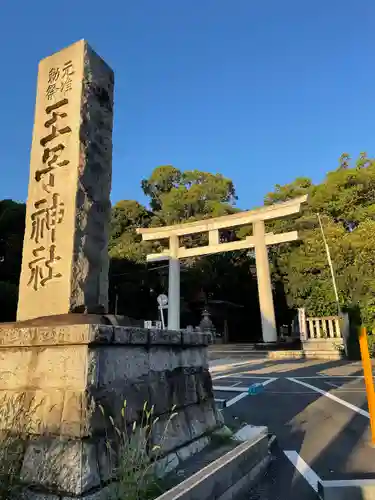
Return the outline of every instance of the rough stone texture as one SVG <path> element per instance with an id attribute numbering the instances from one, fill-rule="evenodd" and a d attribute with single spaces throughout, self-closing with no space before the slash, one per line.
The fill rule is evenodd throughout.
<path id="1" fill-rule="evenodd" d="M 21 326 L 17 323 L 0 323 L 0 346 L 9 347 L 29 347 L 41 346 L 89 344 L 134 345 L 147 346 L 149 351 L 158 353 L 157 361 L 160 362 L 159 355 L 160 351 L 156 346 L 164 346 L 163 352 L 167 355 L 166 359 L 179 355 L 186 350 L 180 348 L 204 347 L 210 344 L 210 337 L 205 334 L 193 332 L 191 340 L 180 345 L 173 342 L 169 343 L 165 340 L 172 337 L 176 332 L 165 330 L 153 330 L 130 326 L 112 326 L 104 324 L 82 323 L 73 323 L 74 315 L 70 314 L 71 323 L 58 325 L 54 324 L 50 325 L 43 324 L 39 325 Z M 199 351 L 201 356 L 199 363 L 205 363 L 208 367 L 207 354 L 205 350 Z M 174 367 L 181 365 L 180 361 L 173 360 Z M 82 320 L 86 315 L 77 315 Z M 95 315 L 87 315 L 91 320 Z"/>
<path id="2" fill-rule="evenodd" d="M 267 357 L 271 359 L 314 359 L 335 360 L 339 360 L 345 357 L 342 351 L 338 350 L 336 351 L 332 350 L 328 350 L 324 351 L 323 350 L 317 351 L 310 350 L 304 351 L 303 350 L 293 351 L 287 350 L 289 351 L 275 351 L 267 353 Z"/>
<path id="3" fill-rule="evenodd" d="M 191 441 L 192 441 L 186 411 L 179 411 L 172 420 L 169 420 L 169 415 L 160 418 L 153 427 L 152 440 L 153 445 L 157 445 L 161 447 L 163 454 L 167 454 Z"/>
<path id="4" fill-rule="evenodd" d="M 176 469 L 179 465 L 180 461 L 177 453 L 172 453 L 159 460 L 155 465 L 155 470 L 157 477 L 162 478 L 167 474 Z"/>
<path id="5" fill-rule="evenodd" d="M 302 346 L 304 351 L 332 351 L 336 352 L 344 349 L 344 339 L 336 338 L 334 339 L 310 339 L 302 342 Z"/>
<path id="6" fill-rule="evenodd" d="M 107 248 L 110 205 L 114 76 L 112 71 L 92 49 L 82 40 L 41 61 L 39 67 L 35 116 L 32 146 L 24 244 L 17 319 L 24 320 L 40 316 L 42 310 L 45 315 L 65 314 L 71 312 L 106 312 L 108 300 L 108 253 Z"/>
<path id="7" fill-rule="evenodd" d="M 184 344 L 175 342 L 176 336 L 172 333 L 129 327 L 112 327 L 104 325 L 75 325 L 59 327 L 38 327 L 22 328 L 19 333 L 14 326 L 3 325 L 0 329 L 0 397 L 9 400 L 13 414 L 1 421 L 1 427 L 14 429 L 15 422 L 24 423 L 29 433 L 42 435 L 32 440 L 28 446 L 22 470 L 24 481 L 51 489 L 45 499 L 56 498 L 52 485 L 59 485 L 58 492 L 65 490 L 66 498 L 91 494 L 93 499 L 100 498 L 99 491 L 113 472 L 105 452 L 104 436 L 107 431 L 111 440 L 115 434 L 113 427 L 109 422 L 109 415 L 114 418 L 115 425 L 131 427 L 134 421 L 140 422 L 145 401 L 154 408 L 154 417 L 160 417 L 155 425 L 150 444 L 160 444 L 164 455 L 173 456 L 173 463 L 200 449 L 207 435 L 222 424 L 222 418 L 215 406 L 210 375 L 208 370 L 205 340 L 199 336 Z M 42 489 L 32 500 L 42 500 L 44 493 Z M 42 468 L 46 463 L 53 468 L 51 472 Z M 122 416 L 123 400 L 127 401 L 126 410 Z M 170 420 L 173 405 L 176 415 Z M 61 436 L 51 441 L 51 434 Z M 103 406 L 105 417 L 99 405 Z"/>
<path id="8" fill-rule="evenodd" d="M 207 332 L 182 331 L 182 341 L 184 345 L 196 344 L 194 345 L 196 345 L 200 343 L 203 345 L 213 344 L 213 336 L 211 333 Z"/>
<path id="9" fill-rule="evenodd" d="M 194 405 L 188 406 L 185 410 L 189 426 L 191 436 L 193 440 L 199 437 L 208 432 L 212 431 L 218 427 L 221 423 L 219 416 L 219 412 L 216 411 L 214 400 L 210 400 L 212 401 L 207 401 L 198 405 Z"/>
<path id="10" fill-rule="evenodd" d="M 20 500 L 60 500 L 60 497 L 59 497 L 55 495 L 46 494 L 42 494 L 27 490 L 24 490 L 20 495 Z"/>
<path id="11" fill-rule="evenodd" d="M 60 490 L 69 492 L 75 495 L 79 495 L 95 487 L 100 486 L 100 477 L 95 444 L 78 440 L 63 440 L 56 438 L 50 439 L 40 438 L 35 440 L 31 441 L 26 451 L 21 472 L 21 480 L 29 484 L 36 484 L 42 487 L 51 488 L 56 485 Z"/>
<path id="12" fill-rule="evenodd" d="M 82 500 L 110 500 L 114 498 L 115 485 L 109 485 L 100 489 L 91 494 L 82 496 L 71 496 L 59 495 L 59 496 L 52 494 L 37 493 L 33 491 L 25 490 L 19 500 L 78 500 L 82 498 Z"/>
<path id="13" fill-rule="evenodd" d="M 187 460 L 189 458 L 193 455 L 200 452 L 201 451 L 210 443 L 210 441 L 209 437 L 205 436 L 200 438 L 186 446 L 181 448 L 177 451 L 177 455 L 180 460 L 183 461 Z"/>

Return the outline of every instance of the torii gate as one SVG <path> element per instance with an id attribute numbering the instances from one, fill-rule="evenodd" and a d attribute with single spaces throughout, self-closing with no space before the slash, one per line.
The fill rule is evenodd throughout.
<path id="1" fill-rule="evenodd" d="M 161 253 L 154 253 L 147 256 L 147 261 L 164 260 L 169 260 L 169 287 L 168 328 L 174 330 L 180 329 L 180 259 L 197 256 L 250 248 L 255 248 L 257 278 L 263 338 L 264 342 L 277 342 L 277 334 L 268 257 L 267 246 L 298 240 L 298 235 L 297 231 L 275 234 L 271 232 L 265 233 L 265 221 L 284 217 L 300 212 L 302 203 L 307 202 L 307 195 L 288 201 L 252 210 L 215 218 L 156 228 L 141 228 L 137 229 L 138 234 L 141 234 L 144 241 L 169 239 L 169 249 Z M 250 224 L 253 224 L 253 236 L 249 236 L 242 240 L 233 242 L 220 243 L 219 230 Z M 209 244 L 201 247 L 187 248 L 179 246 L 179 236 L 208 232 L 209 238 Z"/>

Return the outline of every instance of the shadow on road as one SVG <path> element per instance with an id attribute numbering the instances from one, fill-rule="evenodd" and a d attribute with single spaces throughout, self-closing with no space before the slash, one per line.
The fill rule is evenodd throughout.
<path id="1" fill-rule="evenodd" d="M 304 367 L 297 367 L 301 360 L 266 360 L 249 366 L 248 371 L 269 368 L 270 373 L 275 364 L 287 368 L 281 372 L 282 377 L 268 387 L 271 392 L 276 384 L 290 384 L 290 391 L 279 395 L 265 392 L 253 397 L 244 399 L 224 411 L 226 423 L 236 428 L 246 422 L 255 425 L 267 425 L 270 432 L 276 435 L 278 443 L 274 451 L 274 460 L 262 481 L 242 500 L 285 500 L 316 499 L 317 495 L 284 455 L 285 450 L 295 450 L 323 480 L 352 479 L 375 479 L 375 451 L 370 445 L 369 419 L 316 392 L 303 392 L 303 387 L 285 379 L 289 377 L 304 377 L 334 368 L 349 366 L 346 360 L 334 360 Z M 323 386 L 326 393 L 334 392 L 345 385 L 348 380 L 336 378 L 335 387 Z M 351 376 L 362 375 L 362 370 L 358 368 L 350 373 Z M 237 373 L 244 371 L 243 367 L 237 369 Z M 367 410 L 367 404 L 359 405 Z M 325 378 L 317 379 L 320 383 Z M 313 385 L 317 382 L 307 381 Z"/>

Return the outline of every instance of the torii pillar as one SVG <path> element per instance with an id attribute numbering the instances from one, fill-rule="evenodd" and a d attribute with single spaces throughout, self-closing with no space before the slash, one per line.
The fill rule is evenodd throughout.
<path id="1" fill-rule="evenodd" d="M 178 257 L 179 241 L 178 236 L 172 236 L 170 240 L 169 273 L 168 278 L 168 329 L 173 330 L 180 330 L 180 262 Z"/>
<path id="2" fill-rule="evenodd" d="M 277 333 L 273 297 L 268 255 L 268 250 L 266 240 L 265 226 L 264 221 L 260 220 L 253 224 L 253 233 L 255 250 L 256 270 L 260 311 L 261 316 L 262 332 L 263 342 L 277 342 Z"/>
<path id="3" fill-rule="evenodd" d="M 299 212 L 302 204 L 307 201 L 307 195 L 289 201 L 268 206 L 258 209 L 210 219 L 158 228 L 141 228 L 136 231 L 147 241 L 169 239 L 169 249 L 159 254 L 151 254 L 147 256 L 147 261 L 164 260 L 169 260 L 169 285 L 168 328 L 174 330 L 180 329 L 180 259 L 185 258 L 250 248 L 255 248 L 256 266 L 263 341 L 269 343 L 277 341 L 277 334 L 271 280 L 268 256 L 268 245 L 283 243 L 298 240 L 298 231 L 276 234 L 271 232 L 265 233 L 265 221 L 285 217 Z M 220 230 L 248 224 L 253 224 L 253 236 L 247 237 L 243 240 L 225 243 L 220 243 Z M 187 248 L 179 246 L 179 236 L 208 232 L 209 238 L 209 244 L 201 247 Z"/>

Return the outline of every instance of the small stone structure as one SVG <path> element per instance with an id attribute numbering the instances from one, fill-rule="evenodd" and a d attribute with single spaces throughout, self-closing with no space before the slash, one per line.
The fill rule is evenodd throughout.
<path id="1" fill-rule="evenodd" d="M 339 316 L 313 317 L 306 317 L 304 308 L 298 309 L 298 317 L 301 345 L 305 357 L 325 359 L 341 359 L 347 352 L 347 343 L 349 332 L 349 318 L 347 313 L 344 313 Z"/>
<path id="2" fill-rule="evenodd" d="M 222 425 L 221 416 L 216 409 L 208 367 L 206 346 L 211 340 L 210 334 L 150 330 L 139 328 L 81 324 L 52 327 L 19 327 L 3 324 L 0 329 L 0 397 L 14 402 L 13 407 L 17 411 L 17 402 L 20 395 L 35 408 L 29 413 L 28 429 L 34 434 L 28 445 L 22 471 L 22 477 L 26 484 L 34 486 L 40 495 L 35 498 L 56 500 L 56 495 L 60 495 L 65 499 L 86 497 L 90 492 L 90 499 L 101 498 L 100 493 L 109 478 L 109 465 L 104 440 L 110 426 L 108 416 L 112 415 L 116 423 L 121 416 L 121 409 L 126 399 L 128 425 L 139 419 L 145 401 L 155 405 L 155 416 L 161 416 L 154 433 L 155 444 L 159 442 L 172 407 L 176 407 L 177 416 L 171 421 L 163 448 L 163 455 L 168 457 L 168 467 L 174 466 L 207 444 L 209 432 Z M 55 460 L 54 469 L 50 472 L 47 465 Z M 107 418 L 103 418 L 99 405 L 103 407 Z"/>
<path id="3" fill-rule="evenodd" d="M 211 336 L 205 333 L 172 332 L 126 326 L 110 326 L 109 322 L 116 323 L 116 319 L 107 314 L 108 276 L 108 254 L 107 250 L 110 203 L 113 102 L 113 72 L 90 48 L 85 41 L 80 41 L 40 62 L 29 184 L 17 323 L 0 325 L 0 399 L 10 413 L 0 419 L 0 429 L 14 431 L 17 426 L 27 430 L 27 445 L 22 467 L 22 476 L 29 500 L 107 499 L 106 487 L 112 477 L 105 449 L 107 423 L 100 410 L 99 404 L 108 417 L 119 418 L 126 399 L 128 423 L 139 420 L 144 403 L 155 406 L 155 414 L 161 417 L 153 431 L 152 441 L 158 443 L 174 404 L 177 415 L 169 426 L 162 453 L 173 465 L 205 446 L 208 434 L 223 423 L 214 402 L 206 352 Z"/>

